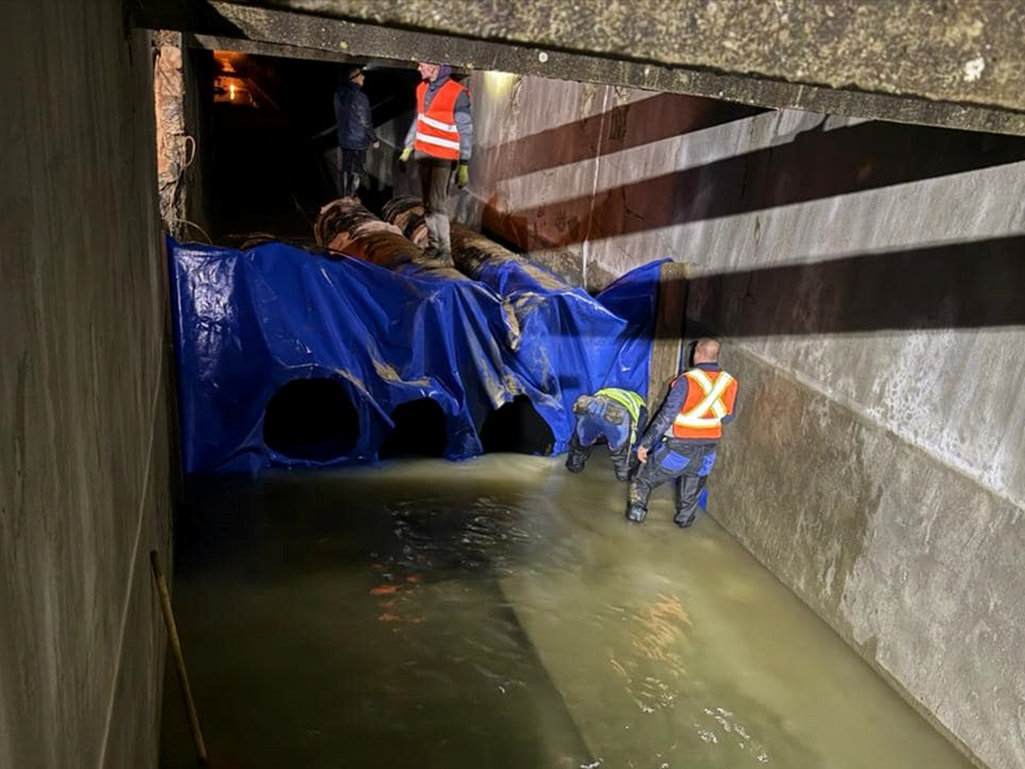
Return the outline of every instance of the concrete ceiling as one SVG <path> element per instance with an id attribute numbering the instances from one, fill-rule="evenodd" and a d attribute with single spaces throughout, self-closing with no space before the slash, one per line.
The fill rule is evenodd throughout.
<path id="1" fill-rule="evenodd" d="M 402 61 L 435 60 L 470 69 L 494 70 L 698 95 L 765 107 L 805 109 L 816 112 L 1025 136 L 1025 11 L 1016 0 L 597 0 L 554 2 L 546 0 L 250 0 L 244 3 L 209 0 L 130 0 L 135 25 L 189 32 L 200 46 L 321 59 Z"/>

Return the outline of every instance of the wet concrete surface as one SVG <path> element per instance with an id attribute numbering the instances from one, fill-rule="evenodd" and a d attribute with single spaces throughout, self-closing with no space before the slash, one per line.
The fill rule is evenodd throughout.
<path id="1" fill-rule="evenodd" d="M 372 468 L 264 474 L 257 482 L 227 479 L 196 484 L 179 518 L 174 599 L 196 699 L 214 766 L 269 767 L 745 767 L 969 767 L 969 763 L 707 515 L 685 532 L 674 527 L 668 489 L 657 490 L 645 525 L 624 520 L 625 486 L 615 481 L 607 454 L 597 450 L 581 476 L 566 473 L 561 459 L 494 454 L 459 464 L 432 459 L 393 461 Z M 162 766 L 168 769 L 195 765 L 179 691 L 168 676 L 163 717 Z"/>

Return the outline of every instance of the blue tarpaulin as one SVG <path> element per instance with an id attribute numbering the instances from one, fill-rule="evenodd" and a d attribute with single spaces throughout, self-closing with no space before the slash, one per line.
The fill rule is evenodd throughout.
<path id="1" fill-rule="evenodd" d="M 605 386 L 625 387 L 646 394 L 659 261 L 636 269 L 593 298 L 580 289 L 549 290 L 512 268 L 506 270 L 501 285 L 489 280 L 454 280 L 433 276 L 429 270 L 397 273 L 351 257 L 331 259 L 276 242 L 245 251 L 168 241 L 173 281 L 183 459 L 187 473 L 252 472 L 271 465 L 340 464 L 375 460 L 394 426 L 393 414 L 398 406 L 424 397 L 436 403 L 444 417 L 446 458 L 464 459 L 481 453 L 480 427 L 490 413 L 519 396 L 525 396 L 553 433 L 552 451 L 564 451 L 573 423 L 570 407 L 577 396 Z M 268 403 L 283 387 L 297 380 L 331 380 L 351 401 L 358 426 L 352 446 L 341 456 L 314 459 L 287 454 L 265 445 L 264 422 Z"/>

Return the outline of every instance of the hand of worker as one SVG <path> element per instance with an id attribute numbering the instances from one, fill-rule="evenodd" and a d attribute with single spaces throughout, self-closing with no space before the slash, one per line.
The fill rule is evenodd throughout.
<path id="1" fill-rule="evenodd" d="M 381 141 L 377 140 L 373 142 L 372 146 L 375 150 L 376 149 L 380 147 L 380 142 Z"/>
<path id="2" fill-rule="evenodd" d="M 644 446 L 639 446 L 636 451 L 638 459 L 641 464 L 645 464 L 647 460 L 648 455 L 648 451 Z"/>
<path id="3" fill-rule="evenodd" d="M 403 164 L 407 163 L 412 155 L 413 151 L 413 147 L 405 147 L 401 154 L 400 153 L 399 162 Z"/>
<path id="4" fill-rule="evenodd" d="M 469 171 L 468 164 L 462 161 L 458 166 L 456 176 L 456 186 L 462 188 L 466 186 L 469 180 Z"/>

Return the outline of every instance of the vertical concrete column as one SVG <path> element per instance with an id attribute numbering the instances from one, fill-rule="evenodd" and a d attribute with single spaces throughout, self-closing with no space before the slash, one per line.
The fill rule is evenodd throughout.
<path id="1" fill-rule="evenodd" d="M 684 263 L 666 262 L 660 270 L 656 325 L 650 361 L 647 405 L 649 413 L 654 413 L 665 394 L 668 383 L 680 370 L 683 347 L 684 315 L 687 292 L 687 267 Z"/>

